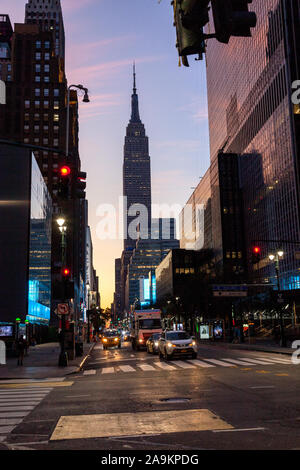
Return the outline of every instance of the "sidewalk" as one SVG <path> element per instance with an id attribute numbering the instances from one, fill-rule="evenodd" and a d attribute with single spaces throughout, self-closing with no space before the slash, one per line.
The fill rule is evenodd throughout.
<path id="1" fill-rule="evenodd" d="M 238 349 L 249 350 L 281 354 L 291 355 L 297 350 L 289 347 L 284 348 L 279 346 L 278 344 L 273 341 L 269 339 L 258 338 L 254 338 L 254 342 L 250 343 L 246 337 L 244 343 L 236 344 L 221 341 L 199 340 L 197 341 L 200 346 L 206 345 L 212 347 L 216 347 L 226 349 Z"/>
<path id="2" fill-rule="evenodd" d="M 75 359 L 69 362 L 68 367 L 58 367 L 58 362 L 60 351 L 60 347 L 59 343 L 48 343 L 29 348 L 28 355 L 24 357 L 23 366 L 17 366 L 17 357 L 7 358 L 7 365 L 0 365 L 0 381 L 6 379 L 38 379 L 53 378 L 55 377 L 60 378 L 79 371 L 82 364 L 87 358 L 90 352 L 96 343 L 84 343 L 83 348 L 84 351 L 83 356 L 75 358 Z"/>

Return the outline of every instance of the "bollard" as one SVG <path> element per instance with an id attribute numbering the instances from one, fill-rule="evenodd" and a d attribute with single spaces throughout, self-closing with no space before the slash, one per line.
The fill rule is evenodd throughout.
<path id="1" fill-rule="evenodd" d="M 4 341 L 0 341 L 0 365 L 6 365 L 6 346 Z"/>

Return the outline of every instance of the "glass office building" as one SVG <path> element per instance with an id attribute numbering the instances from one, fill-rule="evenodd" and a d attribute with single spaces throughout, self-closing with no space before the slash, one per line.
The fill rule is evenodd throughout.
<path id="1" fill-rule="evenodd" d="M 29 251 L 29 280 L 28 303 L 28 312 L 27 319 L 31 323 L 35 323 L 48 324 L 50 318 L 51 296 L 51 237 L 52 207 L 50 195 L 48 191 L 36 161 L 33 157 L 32 159 L 31 176 L 31 195 L 30 218 Z"/>
<path id="2" fill-rule="evenodd" d="M 221 218 L 222 212 L 219 183 L 218 158 L 219 150 L 223 148 L 226 153 L 236 153 L 240 155 L 240 181 L 243 194 L 243 205 L 248 266 L 250 277 L 253 281 L 276 283 L 275 264 L 269 260 L 269 254 L 277 249 L 282 248 L 285 254 L 280 263 L 280 276 L 281 290 L 300 289 L 300 263 L 295 256 L 297 245 L 283 243 L 281 247 L 279 241 L 300 241 L 299 206 L 299 106 L 294 106 L 291 99 L 292 92 L 292 83 L 300 77 L 298 67 L 299 49 L 299 3 L 288 0 L 253 0 L 249 8 L 257 13 L 257 27 L 252 30 L 252 38 L 231 38 L 228 46 L 209 39 L 207 50 L 207 78 L 210 137 L 213 245 L 219 254 L 223 252 Z M 258 266 L 252 266 L 250 260 L 253 245 L 259 243 L 261 247 L 262 259 Z"/>

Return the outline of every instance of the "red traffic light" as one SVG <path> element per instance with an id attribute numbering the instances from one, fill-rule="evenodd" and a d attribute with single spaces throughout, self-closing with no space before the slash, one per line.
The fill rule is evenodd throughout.
<path id="1" fill-rule="evenodd" d="M 60 168 L 60 175 L 63 177 L 69 176 L 71 174 L 71 170 L 70 167 L 66 166 L 64 166 Z"/>
<path id="2" fill-rule="evenodd" d="M 63 276 L 66 277 L 70 276 L 70 269 L 68 268 L 64 268 L 62 271 Z"/>
<path id="3" fill-rule="evenodd" d="M 253 248 L 253 253 L 256 254 L 260 254 L 261 250 L 260 247 L 256 246 Z"/>

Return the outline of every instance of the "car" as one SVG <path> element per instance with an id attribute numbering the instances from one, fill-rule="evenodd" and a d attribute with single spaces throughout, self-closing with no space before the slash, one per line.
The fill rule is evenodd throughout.
<path id="1" fill-rule="evenodd" d="M 155 334 L 153 334 L 148 340 L 146 344 L 148 354 L 158 354 L 158 342 L 161 336 L 161 334 L 157 333 Z"/>
<path id="2" fill-rule="evenodd" d="M 185 331 L 170 331 L 168 330 L 163 332 L 158 342 L 158 351 L 160 359 L 170 360 L 176 356 L 191 356 L 193 360 L 197 358 L 197 343 L 191 335 Z"/>
<path id="3" fill-rule="evenodd" d="M 102 339 L 103 349 L 106 350 L 110 347 L 115 347 L 117 346 L 120 350 L 121 346 L 121 338 L 117 331 L 115 330 L 107 330 L 103 332 Z"/>

